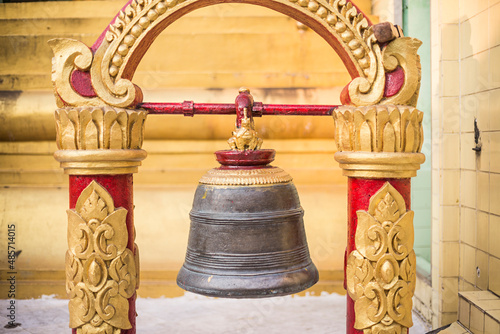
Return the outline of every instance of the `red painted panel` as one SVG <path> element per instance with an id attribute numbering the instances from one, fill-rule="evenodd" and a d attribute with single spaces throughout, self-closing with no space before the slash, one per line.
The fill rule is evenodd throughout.
<path id="1" fill-rule="evenodd" d="M 71 86 L 76 92 L 82 96 L 87 97 L 96 97 L 97 95 L 94 90 L 91 81 L 91 77 L 90 72 L 86 72 L 78 70 L 74 70 L 71 75 Z"/>
<path id="2" fill-rule="evenodd" d="M 96 181 L 110 193 L 114 201 L 115 208 L 123 207 L 128 211 L 126 221 L 129 239 L 127 247 L 135 253 L 134 242 L 135 237 L 134 233 L 133 208 L 133 174 L 122 174 L 120 175 L 70 175 L 69 179 L 70 201 L 70 208 L 74 210 L 77 200 L 81 193 L 92 181 Z M 134 294 L 129 300 L 129 319 L 133 327 L 128 330 L 122 330 L 122 334 L 136 334 L 136 312 L 135 303 L 136 295 Z M 72 333 L 77 334 L 74 328 Z"/>
<path id="3" fill-rule="evenodd" d="M 390 97 L 396 95 L 400 90 L 404 83 L 405 77 L 405 73 L 402 67 L 398 66 L 394 71 L 387 73 L 386 74 L 386 79 L 384 93 L 384 97 Z"/>
<path id="4" fill-rule="evenodd" d="M 411 207 L 411 178 L 399 179 L 374 179 L 356 178 L 348 177 L 348 235 L 346 257 L 355 249 L 355 235 L 357 227 L 357 215 L 355 211 L 362 210 L 368 211 L 369 202 L 370 198 L 388 181 L 403 197 L 408 211 Z M 362 334 L 363 331 L 354 329 L 355 317 L 354 306 L 354 302 L 347 294 L 347 317 L 346 321 L 347 329 L 346 334 Z M 344 273 L 346 268 L 344 267 Z"/>

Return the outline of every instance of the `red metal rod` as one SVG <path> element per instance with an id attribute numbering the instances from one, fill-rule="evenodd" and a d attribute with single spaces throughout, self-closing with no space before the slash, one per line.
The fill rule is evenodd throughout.
<path id="1" fill-rule="evenodd" d="M 181 114 L 187 116 L 193 116 L 194 114 L 227 115 L 237 114 L 235 104 L 195 103 L 191 101 L 186 101 L 183 103 L 141 103 L 138 107 L 147 110 L 149 114 Z M 333 110 L 337 108 L 337 105 L 289 105 L 263 104 L 257 101 L 253 107 L 253 116 L 258 117 L 264 115 L 292 115 L 315 116 L 327 116 L 332 115 Z"/>
<path id="2" fill-rule="evenodd" d="M 285 105 L 264 104 L 262 107 L 262 115 L 293 115 L 316 116 L 328 116 L 332 115 L 334 109 L 338 107 L 337 105 Z M 254 105 L 254 109 L 258 108 L 258 104 Z"/>

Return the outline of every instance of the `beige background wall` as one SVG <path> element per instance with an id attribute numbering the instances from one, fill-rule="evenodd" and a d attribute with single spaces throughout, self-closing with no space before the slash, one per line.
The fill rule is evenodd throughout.
<path id="1" fill-rule="evenodd" d="M 53 158 L 55 133 L 53 115 L 55 106 L 50 80 L 52 54 L 46 42 L 49 38 L 64 37 L 77 39 L 91 45 L 122 5 L 122 1 L 76 1 L 38 3 L 0 4 L 0 125 L 0 230 L 5 232 L 8 224 L 15 223 L 17 231 L 16 247 L 22 251 L 16 263 L 20 273 L 20 295 L 26 297 L 55 292 L 63 297 L 64 257 L 66 249 L 66 211 L 68 204 L 67 178 Z M 184 101 L 229 103 L 234 101 L 239 87 L 245 85 L 251 89 L 257 102 L 273 103 L 339 104 L 340 89 L 351 80 L 337 55 L 322 39 L 290 18 L 266 9 L 254 6 L 230 4 L 209 7 L 192 13 L 176 22 L 159 36 L 139 66 L 134 82 L 144 89 L 145 101 L 180 102 Z M 207 170 L 217 166 L 212 152 L 229 148 L 225 142 L 231 133 L 235 118 L 227 116 L 196 116 L 190 119 L 179 116 L 151 116 L 147 119 L 145 148 L 149 155 L 135 178 L 135 218 L 144 284 L 139 292 L 148 295 L 156 285 L 173 286 L 173 280 L 184 259 L 189 225 L 188 215 L 197 181 Z M 333 121 L 330 117 L 268 117 L 256 119 L 257 131 L 264 136 L 264 147 L 277 149 L 276 165 L 282 167 L 293 176 L 305 211 L 305 221 L 311 256 L 319 268 L 322 280 L 341 282 L 346 233 L 346 181 L 334 160 Z M 370 1 L 356 1 L 365 12 L 370 13 Z M 0 269 L 6 269 L 6 257 L 0 259 Z M 0 249 L 6 249 L 6 240 L 1 239 Z"/>
<path id="2" fill-rule="evenodd" d="M 432 114 L 433 138 L 432 158 L 433 170 L 433 195 L 432 308 L 434 325 L 450 323 L 457 318 L 458 304 L 458 291 L 491 291 L 500 293 L 500 138 L 500 19 L 500 2 L 491 0 L 469 1 L 442 0 L 431 3 L 432 22 L 433 110 Z M 474 152 L 474 120 L 476 118 L 481 135 L 482 148 L 480 153 Z M 484 311 L 475 313 L 475 321 L 484 323 L 485 315 Z M 462 309 L 462 320 L 465 313 Z"/>

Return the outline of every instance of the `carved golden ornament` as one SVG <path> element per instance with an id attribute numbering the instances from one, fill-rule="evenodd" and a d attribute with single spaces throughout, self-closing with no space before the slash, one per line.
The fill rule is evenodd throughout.
<path id="1" fill-rule="evenodd" d="M 78 40 L 58 38 L 47 41 L 49 45 L 52 48 L 54 55 L 52 59 L 52 80 L 57 106 L 62 107 L 66 104 L 75 106 L 80 105 L 85 105 L 94 106 L 104 104 L 102 100 L 96 97 L 86 97 L 82 96 L 74 90 L 70 82 L 73 71 L 76 70 L 88 71 L 92 65 L 93 59 L 92 51 L 83 43 Z"/>
<path id="2" fill-rule="evenodd" d="M 137 172 L 138 167 L 146 156 L 146 152 L 141 150 L 144 136 L 144 125 L 147 114 L 144 110 L 130 110 L 106 106 L 104 107 L 69 107 L 57 109 L 55 113 L 56 123 L 57 145 L 60 150 L 55 153 L 55 157 L 68 174 L 120 174 Z"/>
<path id="3" fill-rule="evenodd" d="M 128 238 L 128 232 L 126 222 L 127 210 L 123 208 L 115 208 L 111 195 L 100 185 L 93 180 L 81 193 L 73 210 L 67 210 L 68 216 L 68 242 L 69 248 L 66 255 L 66 290 L 69 298 L 70 328 L 77 328 L 77 333 L 82 334 L 106 333 L 115 334 L 121 333 L 121 329 L 128 329 L 132 327 L 129 320 L 129 306 L 128 299 L 134 295 L 138 285 L 138 251 L 133 252 L 127 248 Z"/>
<path id="4" fill-rule="evenodd" d="M 233 132 L 233 136 L 227 141 L 231 149 L 240 151 L 249 150 L 259 150 L 264 140 L 258 137 L 258 134 L 255 130 L 254 122 L 252 118 L 247 117 L 247 108 L 244 108 L 244 116 L 241 120 L 241 126 L 236 128 Z"/>
<path id="5" fill-rule="evenodd" d="M 276 167 L 268 167 L 270 168 L 248 169 L 249 170 L 241 169 L 211 169 L 198 181 L 203 184 L 214 185 L 260 185 L 284 183 L 291 182 L 292 178 L 287 172 L 280 168 Z"/>
<path id="6" fill-rule="evenodd" d="M 423 140 L 423 126 L 422 128 L 423 112 L 413 107 L 397 105 L 374 105 L 363 107 L 341 106 L 334 111 L 333 115 L 335 123 L 335 138 L 337 145 L 338 151 L 389 152 L 416 153 L 421 151 Z"/>
<path id="7" fill-rule="evenodd" d="M 335 158 L 343 169 L 343 174 L 350 177 L 393 178 L 404 178 L 416 176 L 416 172 L 425 160 L 425 156 L 420 152 L 423 144 L 423 129 L 422 125 L 423 113 L 414 107 L 397 105 L 376 105 L 363 107 L 343 106 L 336 109 L 333 114 L 335 125 L 335 131 L 334 135 L 338 150 L 335 154 Z"/>
<path id="8" fill-rule="evenodd" d="M 375 36 L 371 35 L 367 42 L 373 51 L 370 55 L 371 61 L 367 76 L 356 78 L 349 84 L 348 89 L 349 97 L 352 105 L 359 106 L 369 106 L 377 104 L 392 104 L 416 106 L 419 92 L 421 77 L 421 69 L 420 60 L 417 51 L 422 42 L 418 39 L 407 37 L 396 38 L 392 41 L 381 51 L 380 47 L 376 42 Z M 384 97 L 385 86 L 386 82 L 386 73 L 396 70 L 399 65 L 404 72 L 405 78 L 400 90 L 394 96 L 388 97 Z"/>
<path id="9" fill-rule="evenodd" d="M 94 54 L 84 43 L 68 39 L 53 39 L 49 43 L 54 52 L 53 65 L 53 79 L 58 105 L 63 106 L 62 99 L 66 105 L 76 106 L 105 104 L 118 107 L 133 107 L 142 100 L 142 94 L 139 88 L 131 82 L 136 67 L 144 52 L 162 30 L 181 16 L 197 8 L 215 3 L 208 0 L 133 0 L 118 15 L 107 31 L 104 39 Z M 384 57 L 380 47 L 366 18 L 348 0 L 270 0 L 266 2 L 258 0 L 244 0 L 245 3 L 262 5 L 291 16 L 314 28 L 341 54 L 341 58 L 349 64 L 348 69 L 354 79 L 349 86 L 349 93 L 352 103 L 356 105 L 365 105 L 378 103 L 382 98 L 385 80 Z M 92 84 L 97 97 L 91 98 L 81 96 L 71 87 L 70 76 L 74 70 L 90 71 Z M 405 57 L 416 50 L 407 42 L 397 42 L 392 54 L 401 54 Z M 390 103 L 404 103 L 394 101 Z"/>
<path id="10" fill-rule="evenodd" d="M 69 107 L 57 109 L 55 113 L 57 134 L 56 141 L 58 148 L 64 150 L 84 150 L 107 149 L 139 149 L 142 147 L 144 134 L 144 125 L 147 114 L 144 110 L 134 110 L 102 106 L 100 107 L 81 107 L 75 108 Z"/>
<path id="11" fill-rule="evenodd" d="M 406 333 L 405 329 L 412 326 L 412 298 L 414 293 L 416 280 L 416 258 L 413 249 L 414 238 L 413 221 L 414 212 L 406 209 L 404 198 L 390 183 L 386 182 L 370 199 L 368 211 L 361 210 L 357 211 L 358 222 L 355 237 L 355 249 L 348 257 L 346 268 L 347 291 L 354 301 L 355 317 L 354 327 L 366 334 L 385 334 Z"/>

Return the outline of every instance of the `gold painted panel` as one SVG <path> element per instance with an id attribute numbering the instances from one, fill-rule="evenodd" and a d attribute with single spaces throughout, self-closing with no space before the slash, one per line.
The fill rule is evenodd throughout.
<path id="1" fill-rule="evenodd" d="M 346 270 L 347 290 L 350 297 L 354 300 L 355 316 L 355 329 L 363 330 L 363 334 L 400 334 L 413 325 L 412 320 L 412 298 L 414 293 L 416 280 L 416 258 L 413 249 L 414 238 L 413 221 L 414 212 L 406 209 L 405 200 L 400 193 L 387 182 L 371 197 L 368 211 L 357 210 L 358 224 L 355 236 L 355 243 L 356 249 L 348 257 Z"/>
<path id="2" fill-rule="evenodd" d="M 70 328 L 76 328 L 79 334 L 103 333 L 116 334 L 122 329 L 130 329 L 128 298 L 133 296 L 138 285 L 138 252 L 133 253 L 130 249 L 126 248 L 128 241 L 128 233 L 126 223 L 127 210 L 123 208 L 115 208 L 111 195 L 100 185 L 93 180 L 82 192 L 73 210 L 67 210 L 68 216 L 68 242 L 69 248 L 66 255 L 66 290 L 69 298 Z"/>

